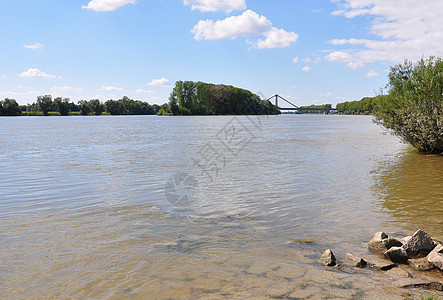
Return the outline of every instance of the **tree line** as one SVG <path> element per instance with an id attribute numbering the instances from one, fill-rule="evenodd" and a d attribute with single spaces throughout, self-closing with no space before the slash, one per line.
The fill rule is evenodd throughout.
<path id="1" fill-rule="evenodd" d="M 175 115 L 242 115 L 279 114 L 280 110 L 268 100 L 261 100 L 259 96 L 247 90 L 227 85 L 188 81 L 177 81 L 170 95 L 168 104 L 169 108 L 168 113 Z"/>
<path id="2" fill-rule="evenodd" d="M 377 108 L 377 104 L 379 100 L 379 97 L 365 97 L 358 101 L 350 101 L 339 103 L 336 105 L 337 111 L 339 114 L 362 115 L 368 115 L 373 114 L 376 108 Z"/>
<path id="3" fill-rule="evenodd" d="M 146 102 L 131 99 L 125 96 L 117 100 L 108 100 L 104 103 L 97 99 L 85 100 L 81 100 L 75 103 L 68 98 L 57 97 L 53 99 L 51 95 L 46 95 L 38 96 L 35 103 L 24 105 L 20 105 L 13 99 L 6 99 L 0 102 L 0 115 L 9 115 L 13 116 L 24 115 L 60 115 L 64 116 L 69 115 L 100 115 L 104 114 L 117 115 L 228 115 L 243 115 L 279 114 L 280 110 L 268 100 L 261 100 L 259 96 L 247 90 L 231 86 L 210 84 L 201 82 L 185 81 L 177 81 L 169 97 L 169 102 L 162 105 L 155 104 L 151 105 Z"/>
<path id="4" fill-rule="evenodd" d="M 59 115 L 63 116 L 72 115 L 100 115 L 104 114 L 117 115 L 153 115 L 158 114 L 161 110 L 168 111 L 169 109 L 167 104 L 160 105 L 156 104 L 151 105 L 146 102 L 131 99 L 126 96 L 117 100 L 108 100 L 104 103 L 97 99 L 85 100 L 81 100 L 75 103 L 68 98 L 57 97 L 53 99 L 51 95 L 43 95 L 38 97 L 35 103 L 24 105 L 19 105 L 16 100 L 7 98 L 0 102 L 0 115 L 7 116 L 34 115 Z"/>

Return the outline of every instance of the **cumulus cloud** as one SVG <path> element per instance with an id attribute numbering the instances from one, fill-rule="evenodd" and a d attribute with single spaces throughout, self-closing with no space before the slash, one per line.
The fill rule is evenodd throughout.
<path id="1" fill-rule="evenodd" d="M 88 9 L 100 12 L 111 11 L 113 11 L 120 7 L 124 6 L 128 4 L 135 4 L 137 0 L 91 0 L 87 5 L 83 5 L 81 9 Z"/>
<path id="2" fill-rule="evenodd" d="M 0 97 L 1 99 L 6 98 L 11 98 L 15 99 L 20 103 L 25 103 L 24 101 L 28 100 L 26 99 L 31 99 L 37 97 L 37 96 L 42 94 L 42 92 L 33 90 L 29 90 L 31 91 L 20 92 L 12 91 L 0 91 Z"/>
<path id="3" fill-rule="evenodd" d="M 321 94 L 318 96 L 323 97 L 327 97 L 325 98 L 332 96 L 332 92 L 328 92 L 324 94 Z"/>
<path id="4" fill-rule="evenodd" d="M 35 50 L 43 47 L 44 45 L 40 43 L 35 43 L 31 45 L 24 45 L 25 48 Z"/>
<path id="5" fill-rule="evenodd" d="M 228 13 L 234 10 L 246 10 L 246 4 L 245 0 L 184 0 L 184 5 L 191 5 L 192 10 L 199 10 L 205 12 L 224 11 Z"/>
<path id="6" fill-rule="evenodd" d="M 123 88 L 116 87 L 112 86 L 106 86 L 102 85 L 101 87 L 101 91 L 106 92 L 116 91 L 119 92 L 123 91 Z"/>
<path id="7" fill-rule="evenodd" d="M 162 79 L 154 79 L 149 83 L 146 85 L 151 86 L 166 86 L 171 85 L 171 83 L 168 79 L 164 78 L 160 78 Z"/>
<path id="8" fill-rule="evenodd" d="M 308 72 L 312 69 L 308 66 L 306 66 L 302 68 L 303 71 Z"/>
<path id="9" fill-rule="evenodd" d="M 347 97 L 335 97 L 336 100 L 347 101 L 351 100 L 351 98 Z"/>
<path id="10" fill-rule="evenodd" d="M 282 48 L 289 47 L 292 43 L 296 42 L 298 38 L 298 34 L 291 32 L 286 32 L 285 30 L 276 28 L 272 28 L 272 29 L 264 33 L 266 39 L 259 39 L 256 44 L 255 47 L 259 49 L 274 48 Z"/>
<path id="11" fill-rule="evenodd" d="M 330 62 L 338 62 L 347 63 L 347 66 L 352 69 L 359 69 L 364 67 L 364 63 L 363 62 L 358 60 L 349 53 L 347 52 L 339 51 L 335 51 L 325 56 L 324 59 Z"/>
<path id="12" fill-rule="evenodd" d="M 82 92 L 83 90 L 84 89 L 68 86 L 54 86 L 50 88 L 51 91 L 56 92 Z"/>
<path id="13" fill-rule="evenodd" d="M 335 51 L 325 56 L 325 58 L 327 61 L 334 62 L 349 62 L 352 60 L 352 56 L 349 53 L 340 51 Z"/>
<path id="14" fill-rule="evenodd" d="M 333 0 L 340 7 L 331 15 L 352 18 L 360 16 L 371 16 L 368 33 L 379 37 L 375 40 L 354 38 L 348 39 L 334 39 L 329 42 L 334 45 L 347 46 L 353 58 L 347 62 L 349 67 L 360 67 L 364 64 L 380 61 L 393 62 L 400 62 L 406 59 L 415 60 L 425 56 L 443 54 L 443 19 L 441 15 L 443 8 L 443 1 L 421 0 L 418 6 L 416 1 L 408 0 L 401 1 L 393 0 Z"/>
<path id="15" fill-rule="evenodd" d="M 295 64 L 299 62 L 299 60 L 298 56 L 294 58 L 292 62 Z"/>
<path id="16" fill-rule="evenodd" d="M 374 77 L 379 76 L 379 74 L 372 70 L 371 70 L 367 73 L 366 77 Z"/>
<path id="17" fill-rule="evenodd" d="M 229 38 L 233 39 L 242 36 L 256 36 L 268 31 L 272 28 L 272 23 L 265 17 L 259 15 L 251 10 L 247 10 L 240 15 L 229 17 L 223 20 L 218 20 L 214 22 L 213 20 L 201 20 L 197 25 L 196 24 L 191 32 L 195 34 L 194 38 L 197 40 L 210 40 L 225 39 Z"/>
<path id="18" fill-rule="evenodd" d="M 154 91 L 150 90 L 138 89 L 137 88 L 136 93 L 154 93 Z"/>
<path id="19" fill-rule="evenodd" d="M 44 72 L 43 72 L 36 68 L 29 68 L 28 70 L 18 74 L 18 76 L 23 77 L 36 77 L 51 78 L 55 78 L 58 76 L 48 74 Z"/>
<path id="20" fill-rule="evenodd" d="M 250 10 L 246 10 L 240 16 L 232 16 L 222 20 L 201 20 L 195 25 L 191 31 L 193 33 L 196 40 L 203 40 L 234 39 L 238 37 L 249 37 L 264 36 L 266 39 L 260 39 L 256 42 L 252 41 L 247 41 L 255 48 L 259 49 L 288 47 L 292 43 L 297 41 L 298 37 L 297 33 L 287 31 L 273 27 L 271 21 L 266 18 Z"/>

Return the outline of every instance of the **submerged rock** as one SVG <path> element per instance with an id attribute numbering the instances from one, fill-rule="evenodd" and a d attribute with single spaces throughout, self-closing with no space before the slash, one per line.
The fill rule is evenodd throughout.
<path id="1" fill-rule="evenodd" d="M 409 266 L 413 269 L 419 271 L 428 271 L 433 269 L 434 267 L 434 265 L 430 262 L 428 261 L 426 257 L 425 258 L 413 259 L 409 259 L 408 262 Z"/>
<path id="2" fill-rule="evenodd" d="M 428 254 L 427 258 L 428 262 L 432 263 L 433 265 L 441 270 L 443 270 L 443 245 L 439 244 Z"/>
<path id="3" fill-rule="evenodd" d="M 363 268 L 367 265 L 367 261 L 359 257 L 355 256 L 350 253 L 347 253 L 345 257 L 345 260 L 347 264 L 351 265 L 356 267 Z"/>
<path id="4" fill-rule="evenodd" d="M 391 269 L 386 272 L 387 276 L 392 280 L 398 280 L 402 278 L 412 278 L 412 275 L 408 272 L 407 271 L 400 268 L 395 268 Z"/>
<path id="5" fill-rule="evenodd" d="M 333 253 L 330 249 L 328 249 L 324 251 L 319 260 L 320 262 L 321 263 L 326 266 L 332 266 L 336 265 L 336 259 Z"/>
<path id="6" fill-rule="evenodd" d="M 409 278 L 405 278 L 397 281 L 395 285 L 398 287 L 403 288 L 424 288 L 432 290 L 443 291 L 443 285 L 441 282 L 435 281 L 422 280 Z"/>
<path id="7" fill-rule="evenodd" d="M 425 232 L 419 228 L 412 236 L 402 247 L 406 252 L 409 258 L 410 257 L 411 257 L 419 255 L 423 255 L 425 256 L 429 254 L 435 246 L 435 244 L 431 237 Z"/>

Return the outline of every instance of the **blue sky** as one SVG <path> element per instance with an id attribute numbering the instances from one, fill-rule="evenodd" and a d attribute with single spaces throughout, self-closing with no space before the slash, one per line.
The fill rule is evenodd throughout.
<path id="1" fill-rule="evenodd" d="M 72 101 L 97 98 L 103 101 L 120 98 L 125 95 L 131 98 L 159 104 L 166 103 L 170 92 L 176 80 L 190 80 L 233 85 L 250 90 L 264 97 L 269 97 L 277 93 L 300 105 L 341 102 L 374 95 L 386 84 L 389 67 L 406 59 L 415 60 L 432 55 L 443 56 L 443 1 L 427 0 L 418 1 L 402 0 L 193 0 L 74 0 L 67 1 L 47 0 L 15 0 L 0 2 L 0 34 L 1 38 L 0 57 L 0 98 L 14 98 L 21 104 L 35 102 L 38 95 L 50 94 L 54 96 L 70 97 Z"/>

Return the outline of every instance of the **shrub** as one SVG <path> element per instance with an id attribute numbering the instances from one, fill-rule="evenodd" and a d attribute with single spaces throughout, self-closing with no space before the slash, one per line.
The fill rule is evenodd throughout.
<path id="1" fill-rule="evenodd" d="M 395 134 L 401 137 L 415 147 L 420 151 L 428 153 L 443 153 L 443 60 L 439 57 L 432 56 L 427 59 L 422 59 L 416 63 L 406 61 L 402 64 L 398 64 L 391 68 L 389 75 L 388 91 L 388 95 L 380 96 L 377 102 L 376 115 L 378 123 L 389 129 Z"/>

